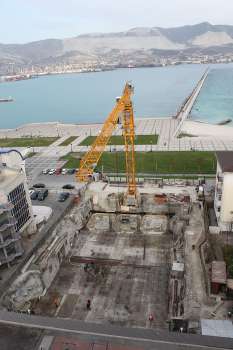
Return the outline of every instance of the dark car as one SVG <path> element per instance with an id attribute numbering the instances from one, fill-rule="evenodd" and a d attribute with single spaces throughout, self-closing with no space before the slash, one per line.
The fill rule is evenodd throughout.
<path id="1" fill-rule="evenodd" d="M 70 175 L 75 173 L 76 170 L 74 169 L 69 169 L 68 171 L 68 175 L 69 173 Z"/>
<path id="2" fill-rule="evenodd" d="M 48 195 L 48 189 L 44 189 L 40 191 L 39 191 L 38 195 L 38 199 L 39 201 L 43 201 Z"/>
<path id="3" fill-rule="evenodd" d="M 67 200 L 65 199 L 68 199 L 70 195 L 70 193 L 66 192 L 62 192 L 64 193 L 60 193 L 58 199 L 59 202 L 63 202 Z"/>
<path id="4" fill-rule="evenodd" d="M 45 184 L 41 183 L 36 183 L 38 184 L 34 184 L 33 187 L 36 188 L 45 188 Z"/>
<path id="5" fill-rule="evenodd" d="M 64 185 L 62 188 L 65 189 L 74 189 L 75 187 L 76 186 L 69 184 Z"/>
<path id="6" fill-rule="evenodd" d="M 30 196 L 31 200 L 36 200 L 38 197 L 39 191 L 35 191 L 35 189 L 31 194 Z"/>

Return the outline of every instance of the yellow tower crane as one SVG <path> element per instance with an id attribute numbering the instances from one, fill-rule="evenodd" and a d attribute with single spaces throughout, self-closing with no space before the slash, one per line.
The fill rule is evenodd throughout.
<path id="1" fill-rule="evenodd" d="M 128 195 L 136 197 L 135 161 L 135 157 L 134 142 L 135 136 L 133 107 L 131 99 L 134 90 L 132 84 L 126 83 L 122 96 L 118 98 L 115 106 L 105 122 L 99 135 L 97 136 L 90 149 L 80 161 L 80 167 L 76 174 L 77 181 L 87 181 L 89 176 L 93 174 L 94 169 L 98 162 L 105 148 L 108 143 L 117 124 L 121 122 L 123 127 L 123 134 L 125 146 L 126 170 L 126 175 L 128 187 Z"/>

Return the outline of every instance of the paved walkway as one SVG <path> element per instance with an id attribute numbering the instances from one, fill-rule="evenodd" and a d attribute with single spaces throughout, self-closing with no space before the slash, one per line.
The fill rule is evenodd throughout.
<path id="1" fill-rule="evenodd" d="M 179 120 L 171 118 L 143 118 L 135 120 L 135 129 L 136 135 L 146 135 L 155 134 L 159 135 L 158 145 L 136 145 L 136 151 L 166 151 L 187 151 L 192 149 L 199 151 L 219 151 L 224 150 L 233 151 L 233 127 L 225 126 L 210 125 L 189 120 L 184 122 L 181 132 L 201 135 L 203 136 L 193 137 L 188 136 L 180 138 L 175 137 L 174 134 L 179 124 Z M 38 136 L 38 132 L 42 136 L 57 136 L 57 129 L 61 137 L 60 141 L 56 141 L 48 147 L 35 147 L 33 151 L 41 153 L 38 162 L 44 158 L 50 158 L 56 162 L 62 156 L 72 151 L 81 152 L 86 152 L 88 148 L 84 146 L 78 146 L 86 137 L 98 135 L 102 127 L 102 124 L 81 125 L 45 123 L 47 124 L 38 124 L 35 128 L 35 124 L 31 124 L 16 130 L 0 130 L 0 138 L 5 136 L 12 137 L 19 137 L 27 135 L 31 135 Z M 57 145 L 70 136 L 77 136 L 72 145 L 62 146 Z M 119 128 L 113 133 L 116 135 L 121 135 L 123 131 Z M 125 148 L 122 146 L 116 146 L 119 152 Z M 110 151 L 110 146 L 105 149 Z"/>

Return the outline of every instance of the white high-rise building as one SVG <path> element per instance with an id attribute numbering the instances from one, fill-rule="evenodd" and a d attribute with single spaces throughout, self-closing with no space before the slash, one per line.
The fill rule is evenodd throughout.
<path id="1" fill-rule="evenodd" d="M 219 227 L 221 231 L 233 231 L 233 152 L 229 151 L 222 151 L 220 152 L 216 152 L 217 160 L 217 171 L 216 178 L 215 197 L 214 206 L 217 219 Z"/>

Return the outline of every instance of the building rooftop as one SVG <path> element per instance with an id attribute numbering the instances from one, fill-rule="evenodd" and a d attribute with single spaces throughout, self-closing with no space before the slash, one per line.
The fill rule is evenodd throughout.
<path id="1" fill-rule="evenodd" d="M 233 151 L 218 151 L 220 152 L 216 152 L 217 159 L 223 172 L 233 172 Z"/>
<path id="2" fill-rule="evenodd" d="M 213 261 L 212 264 L 212 276 L 211 281 L 215 283 L 226 284 L 226 263 L 223 261 Z"/>
<path id="3" fill-rule="evenodd" d="M 216 320 L 202 319 L 201 322 L 202 335 L 220 337 L 229 338 L 233 338 L 233 326 L 231 321 L 227 320 Z"/>

